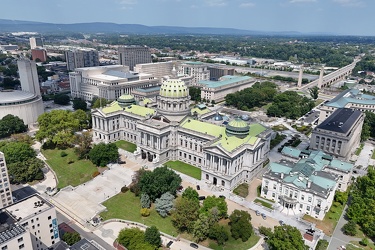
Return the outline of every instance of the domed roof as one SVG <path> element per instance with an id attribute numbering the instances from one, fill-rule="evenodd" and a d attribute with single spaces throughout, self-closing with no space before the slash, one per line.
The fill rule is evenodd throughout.
<path id="1" fill-rule="evenodd" d="M 135 100 L 133 96 L 132 95 L 124 94 L 126 95 L 121 95 L 117 100 L 119 105 L 122 106 L 128 106 L 135 103 Z"/>
<path id="2" fill-rule="evenodd" d="M 169 79 L 165 81 L 164 81 L 160 89 L 160 96 L 174 98 L 188 97 L 188 89 L 184 82 L 182 80 L 178 79 Z"/>
<path id="3" fill-rule="evenodd" d="M 214 117 L 214 120 L 217 121 L 222 121 L 223 119 L 222 115 L 221 115 L 217 112 Z"/>
<path id="4" fill-rule="evenodd" d="M 247 136 L 249 134 L 250 128 L 248 124 L 244 121 L 238 118 L 236 118 L 228 123 L 226 127 L 226 132 L 231 135 L 243 136 Z"/>

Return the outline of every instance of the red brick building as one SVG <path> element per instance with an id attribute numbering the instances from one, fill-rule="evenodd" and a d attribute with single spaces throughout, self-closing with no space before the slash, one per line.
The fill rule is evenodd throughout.
<path id="1" fill-rule="evenodd" d="M 39 48 L 34 48 L 36 49 L 32 49 L 31 52 L 32 56 L 32 60 L 36 61 L 38 58 L 41 62 L 45 62 L 47 59 L 47 54 L 45 49 Z"/>

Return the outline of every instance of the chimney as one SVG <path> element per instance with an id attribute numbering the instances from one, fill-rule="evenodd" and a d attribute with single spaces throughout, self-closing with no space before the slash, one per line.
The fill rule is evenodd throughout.
<path id="1" fill-rule="evenodd" d="M 307 183 L 307 188 L 310 188 L 311 186 L 311 180 L 308 180 Z"/>
<path id="2" fill-rule="evenodd" d="M 285 178 L 284 177 L 284 173 L 279 174 L 281 175 L 281 179 Z"/>

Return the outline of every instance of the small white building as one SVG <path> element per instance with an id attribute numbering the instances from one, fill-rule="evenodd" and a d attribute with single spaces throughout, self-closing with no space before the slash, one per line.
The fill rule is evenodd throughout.
<path id="1" fill-rule="evenodd" d="M 282 153 L 289 158 L 283 159 L 277 163 L 271 163 L 267 172 L 263 175 L 262 184 L 261 197 L 276 201 L 280 206 L 282 212 L 291 215 L 302 215 L 307 214 L 317 219 L 322 220 L 331 207 L 336 190 L 345 191 L 351 179 L 353 165 L 349 163 L 337 160 L 321 151 L 298 150 L 294 148 L 284 147 Z"/>

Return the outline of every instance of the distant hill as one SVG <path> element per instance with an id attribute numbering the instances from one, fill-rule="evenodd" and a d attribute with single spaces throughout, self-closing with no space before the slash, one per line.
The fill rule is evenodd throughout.
<path id="1" fill-rule="evenodd" d="M 270 32 L 246 30 L 230 28 L 191 27 L 163 26 L 149 26 L 137 24 L 121 24 L 101 22 L 65 24 L 58 24 L 27 21 L 13 20 L 0 19 L 0 32 L 21 32 L 19 31 L 30 32 L 48 33 L 61 32 L 108 33 L 139 34 L 189 34 L 234 35 L 264 35 L 287 36 L 295 36 L 302 35 L 301 33 L 292 31 L 280 32 Z"/>

